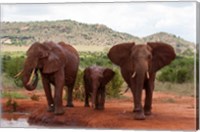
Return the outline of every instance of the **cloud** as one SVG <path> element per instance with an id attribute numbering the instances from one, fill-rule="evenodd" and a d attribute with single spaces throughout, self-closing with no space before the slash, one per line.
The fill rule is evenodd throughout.
<path id="1" fill-rule="evenodd" d="M 21 4 L 11 5 L 2 5 L 2 21 L 31 21 L 52 20 L 69 19 L 85 23 L 94 24 L 98 23 L 100 24 L 104 24 L 113 29 L 120 32 L 124 32 L 129 33 L 136 36 L 143 37 L 154 33 L 163 31 L 171 33 L 184 38 L 184 39 L 189 40 L 195 42 L 196 37 L 195 34 L 196 23 L 195 22 L 196 15 L 195 13 L 196 9 L 195 2 L 140 2 L 134 3 L 81 3 L 73 4 L 75 3 L 61 4 L 27 4 L 19 5 Z"/>

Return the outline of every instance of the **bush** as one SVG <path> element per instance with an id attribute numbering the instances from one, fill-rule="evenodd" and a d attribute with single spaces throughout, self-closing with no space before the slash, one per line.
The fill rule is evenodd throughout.
<path id="1" fill-rule="evenodd" d="M 111 80 L 107 86 L 106 91 L 106 95 L 107 93 L 108 98 L 113 98 L 111 97 L 115 98 L 119 98 L 121 94 L 121 88 L 123 87 L 121 87 L 124 81 L 123 80 L 119 71 L 120 70 L 114 70 L 115 74 L 115 75 L 112 80 Z"/>
<path id="2" fill-rule="evenodd" d="M 6 55 L 4 55 L 2 61 L 3 69 L 2 71 L 7 74 L 5 75 L 9 77 L 9 78 L 13 79 L 15 84 L 16 84 L 16 86 L 20 87 L 24 86 L 22 84 L 21 77 L 15 78 L 15 75 L 21 71 L 23 67 L 24 60 L 25 60 L 24 56 L 13 57 Z"/>
<path id="3" fill-rule="evenodd" d="M 76 80 L 73 93 L 74 99 L 77 99 L 83 101 L 84 99 L 84 92 L 85 94 L 84 90 L 83 75 L 83 71 L 79 69 L 78 73 L 77 74 Z"/>
<path id="4" fill-rule="evenodd" d="M 194 59 L 192 58 L 181 57 L 177 57 L 172 63 L 161 70 L 160 73 L 157 78 L 158 80 L 163 82 L 165 81 L 170 82 L 177 83 L 192 82 L 194 79 Z"/>

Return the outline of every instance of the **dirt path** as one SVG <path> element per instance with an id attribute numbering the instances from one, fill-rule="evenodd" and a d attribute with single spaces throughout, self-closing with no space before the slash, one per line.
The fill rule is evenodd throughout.
<path id="1" fill-rule="evenodd" d="M 75 108 L 65 108 L 65 114 L 62 116 L 55 116 L 51 113 L 46 112 L 46 101 L 43 93 L 37 93 L 40 97 L 40 101 L 33 101 L 30 99 L 20 99 L 16 100 L 18 104 L 17 111 L 19 112 L 32 113 L 29 116 L 29 123 L 34 124 L 46 126 L 62 127 L 79 128 L 108 128 L 123 129 L 146 130 L 195 130 L 196 119 L 195 110 L 195 101 L 193 97 L 189 97 L 177 96 L 176 95 L 157 92 L 154 93 L 153 106 L 152 110 L 153 114 L 150 116 L 146 117 L 146 120 L 140 121 L 133 119 L 133 114 L 132 112 L 133 106 L 131 94 L 130 92 L 126 93 L 124 98 L 120 99 L 114 99 L 106 100 L 105 110 L 101 111 L 94 110 L 91 108 L 87 108 L 83 107 L 84 103 L 79 101 L 74 101 Z M 5 112 L 9 110 L 9 108 L 5 106 L 6 99 L 0 100 L 3 104 L 3 111 Z M 12 118 L 9 114 L 3 113 L 2 117 L 7 119 Z M 25 94 L 30 94 L 29 92 Z"/>

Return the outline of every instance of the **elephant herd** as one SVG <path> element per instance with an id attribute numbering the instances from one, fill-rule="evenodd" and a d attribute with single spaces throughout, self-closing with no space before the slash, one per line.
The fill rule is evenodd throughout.
<path id="1" fill-rule="evenodd" d="M 62 101 L 63 90 L 64 86 L 67 86 L 68 90 L 67 102 L 66 107 L 73 107 L 72 98 L 73 89 L 75 82 L 79 64 L 79 55 L 75 48 L 70 45 L 63 42 L 56 43 L 52 42 L 36 42 L 27 50 L 27 57 L 24 64 L 23 71 L 21 72 L 23 85 L 27 90 L 31 91 L 35 89 L 37 85 L 38 81 L 38 71 L 40 72 L 43 86 L 48 104 L 47 112 L 54 112 L 55 115 L 60 115 L 64 114 L 63 102 Z M 169 64 L 174 60 L 176 56 L 174 50 L 170 45 L 160 42 L 153 42 L 145 44 L 137 45 L 133 42 L 131 43 L 125 43 L 114 45 L 109 51 L 107 55 L 110 60 L 116 65 L 120 67 L 121 74 L 128 86 L 131 90 L 133 97 L 133 101 L 134 109 L 133 111 L 134 119 L 141 120 L 145 119 L 145 115 L 151 115 L 152 101 L 156 72 L 163 67 Z M 85 107 L 89 107 L 89 99 L 91 96 L 91 102 L 92 108 L 97 109 L 104 109 L 106 88 L 105 88 L 106 84 L 114 77 L 115 73 L 112 69 L 104 67 L 98 66 L 88 66 L 84 71 L 83 77 L 85 90 Z M 143 88 L 145 91 L 145 100 L 144 107 L 142 107 L 141 97 Z M 51 89 L 51 83 L 55 88 L 54 97 L 53 97 Z"/>

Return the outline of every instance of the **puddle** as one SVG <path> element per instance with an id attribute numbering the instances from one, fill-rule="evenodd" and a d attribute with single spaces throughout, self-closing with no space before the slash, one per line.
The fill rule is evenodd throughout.
<path id="1" fill-rule="evenodd" d="M 28 115 L 30 114 L 26 113 L 3 113 L 1 118 L 0 121 L 0 128 L 36 128 L 40 127 L 41 129 L 41 126 L 30 125 L 28 122 Z"/>
<path id="2" fill-rule="evenodd" d="M 20 118 L 16 120 L 12 119 L 11 120 L 3 119 L 3 117 L 0 121 L 0 127 L 3 128 L 13 128 L 11 127 L 18 128 L 22 128 L 33 127 L 28 124 L 30 123 L 28 123 L 26 118 Z"/>

